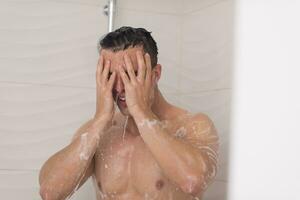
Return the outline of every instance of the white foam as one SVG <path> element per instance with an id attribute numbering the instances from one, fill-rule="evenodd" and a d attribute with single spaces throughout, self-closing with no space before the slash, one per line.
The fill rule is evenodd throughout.
<path id="1" fill-rule="evenodd" d="M 160 121 L 159 123 L 159 121 L 155 119 L 152 120 L 146 119 L 145 118 L 142 122 L 138 123 L 138 126 L 146 126 L 150 128 L 154 128 L 152 127 L 154 126 L 161 123 Z"/>
<path id="2" fill-rule="evenodd" d="M 186 128 L 184 127 L 180 127 L 182 128 L 179 128 L 176 132 L 174 136 L 177 138 L 184 138 L 186 136 L 187 132 Z"/>
<path id="3" fill-rule="evenodd" d="M 80 140 L 80 155 L 79 153 L 80 160 L 88 160 L 89 158 L 88 152 L 87 141 L 87 133 L 85 133 L 81 135 Z"/>

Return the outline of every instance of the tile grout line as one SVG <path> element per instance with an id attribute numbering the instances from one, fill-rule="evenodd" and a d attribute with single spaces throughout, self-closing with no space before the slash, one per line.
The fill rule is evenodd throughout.
<path id="1" fill-rule="evenodd" d="M 180 16 L 181 14 L 182 13 L 170 12 L 163 12 L 152 10 L 150 10 L 134 9 L 123 7 L 119 7 L 117 4 L 117 9 L 118 9 L 126 11 L 132 11 L 137 12 L 148 13 L 164 15 L 169 15 Z M 47 2 L 51 2 L 59 3 L 70 4 L 75 4 L 82 5 L 86 6 L 97 7 L 101 6 L 104 7 L 105 3 L 103 5 L 95 3 L 96 4 L 90 3 L 86 3 L 75 1 L 67 1 L 63 0 L 59 1 L 57 0 L 54 0 L 50 1 Z"/>
<path id="2" fill-rule="evenodd" d="M 233 0 L 219 0 L 215 2 L 199 8 L 184 12 L 181 14 L 184 15 L 193 14 L 209 8 L 218 4 L 231 1 Z"/>
<path id="3" fill-rule="evenodd" d="M 153 14 L 160 15 L 168 15 L 175 16 L 179 16 L 183 15 L 181 13 L 169 12 L 162 12 L 151 10 L 134 9 L 133 9 L 121 7 L 118 7 L 119 10 L 124 11 L 138 12 L 143 13 Z"/>
<path id="4" fill-rule="evenodd" d="M 79 86 L 63 85 L 57 84 L 56 86 L 56 84 L 40 83 L 25 82 L 21 82 L 7 81 L 0 81 L 0 86 L 2 82 L 3 83 L 13 84 L 26 85 L 38 86 L 55 87 L 63 87 L 67 88 L 88 89 L 94 90 L 97 88 L 86 86 Z"/>
<path id="5" fill-rule="evenodd" d="M 0 168 L 0 172 L 3 171 L 17 171 L 15 172 L 20 171 L 39 171 L 39 169 L 12 169 L 4 168 Z"/>
<path id="6" fill-rule="evenodd" d="M 201 90 L 196 90 L 191 92 L 187 92 L 186 93 L 184 92 L 179 93 L 182 95 L 192 95 L 211 92 L 225 91 L 229 91 L 233 89 L 231 88 L 214 88 L 216 89 Z"/>
<path id="7" fill-rule="evenodd" d="M 96 7 L 101 6 L 99 3 L 85 3 L 77 1 L 73 1 L 59 0 L 46 0 L 49 2 L 61 3 L 68 4 L 75 4 L 87 6 Z M 101 5 L 103 6 L 105 5 Z"/>

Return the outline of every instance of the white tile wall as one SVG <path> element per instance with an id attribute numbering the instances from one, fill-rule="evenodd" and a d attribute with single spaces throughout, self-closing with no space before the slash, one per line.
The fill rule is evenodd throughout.
<path id="1" fill-rule="evenodd" d="M 35 170 L 0 170 L 0 189 L 1 199 L 16 200 L 41 200 L 39 193 L 39 188 L 38 179 L 39 171 Z M 71 200 L 82 200 L 84 199 L 91 200 L 95 199 L 95 193 L 93 188 L 93 184 L 90 178 L 71 198 Z"/>
<path id="2" fill-rule="evenodd" d="M 57 2 L 63 2 L 75 4 L 87 5 L 96 6 L 101 6 L 101 8 L 108 3 L 107 2 L 106 0 L 50 0 L 48 1 Z"/>
<path id="3" fill-rule="evenodd" d="M 18 170 L 2 170 L 4 169 L 0 170 L 0 189 L 1 199 L 19 200 L 20 199 L 28 199 L 36 200 L 41 199 L 39 196 L 38 175 L 38 171 L 36 170 L 22 170 L 24 171 Z"/>
<path id="4" fill-rule="evenodd" d="M 62 148 L 68 143 L 71 136 L 82 123 L 94 114 L 95 104 L 95 71 L 97 60 L 96 44 L 100 36 L 107 31 L 107 20 L 102 13 L 102 7 L 106 4 L 105 0 L 34 0 L 10 1 L 6 0 L 0 2 L 0 130 L 0 136 L 5 139 L 0 141 L 0 194 L 8 199 L 39 199 L 37 178 L 39 168 L 48 157 Z M 232 25 L 233 3 L 228 0 L 194 0 L 187 2 L 180 0 L 149 1 L 133 0 L 119 0 L 117 6 L 116 27 L 127 25 L 146 28 L 151 31 L 158 44 L 159 52 L 159 62 L 162 66 L 162 76 L 159 84 L 162 91 L 170 102 L 188 109 L 194 112 L 203 112 L 207 114 L 213 119 L 221 137 L 220 170 L 216 180 L 208 190 L 205 196 L 206 200 L 219 200 L 226 199 L 229 124 L 231 88 Z M 78 200 L 95 198 L 90 180 L 73 198 Z"/>
<path id="5" fill-rule="evenodd" d="M 173 14 L 178 15 L 182 12 L 181 11 L 182 0 L 153 0 L 149 1 L 143 0 L 117 0 L 117 7 L 123 10 L 130 10 L 140 12 L 160 13 L 167 14 Z"/>
<path id="6" fill-rule="evenodd" d="M 231 86 L 233 50 L 233 19 L 234 3 L 230 0 L 208 0 L 196 1 L 183 2 L 182 28 L 181 63 L 179 82 L 179 86 L 180 104 L 195 112 L 202 112 L 208 114 L 214 122 L 220 137 L 220 153 L 219 170 L 216 179 L 217 180 L 208 190 L 204 199 L 222 200 L 227 198 L 228 164 L 229 156 L 228 157 L 229 147 L 230 120 Z"/>
<path id="7" fill-rule="evenodd" d="M 198 91 L 225 88 L 230 88 L 232 59 L 233 15 L 233 1 L 222 1 L 217 4 L 183 15 L 182 64 L 181 73 L 182 75 L 180 85 L 180 91 L 186 93 L 193 93 Z"/>
<path id="8" fill-rule="evenodd" d="M 189 0 L 188 2 L 184 1 L 182 3 L 182 9 L 184 14 L 191 13 L 197 11 L 202 10 L 208 7 L 213 6 L 223 1 L 227 1 L 225 0 Z"/>
<path id="9" fill-rule="evenodd" d="M 223 90 L 213 91 L 213 90 L 205 92 L 200 92 L 195 94 L 185 95 L 181 95 L 181 104 L 188 109 L 193 112 L 199 112 L 206 113 L 213 121 L 218 132 L 220 139 L 220 143 L 219 170 L 217 176 L 217 180 L 221 180 L 223 181 L 227 180 L 228 156 L 228 146 L 229 142 L 228 140 L 230 129 L 229 125 L 230 123 L 229 118 L 230 120 L 230 106 L 231 90 L 225 90 L 221 89 Z"/>
<path id="10" fill-rule="evenodd" d="M 107 29 L 107 22 L 101 12 L 100 6 L 91 6 L 67 3 L 49 2 L 42 2 L 24 4 L 3 2 L 0 7 L 0 22 L 1 26 L 0 31 L 0 58 L 1 66 L 0 81 L 35 83 L 48 83 L 52 85 L 93 86 L 95 78 L 94 73 L 96 66 L 97 49 L 96 46 L 98 39 Z"/>
<path id="11" fill-rule="evenodd" d="M 205 200 L 222 200 L 226 199 L 227 193 L 227 187 L 228 183 L 223 181 L 215 181 L 209 186 L 203 198 Z"/>
<path id="12" fill-rule="evenodd" d="M 40 199 L 38 192 L 38 171 L 47 158 L 68 144 L 71 136 L 80 125 L 94 114 L 95 102 L 95 72 L 97 60 L 97 51 L 96 44 L 100 36 L 107 31 L 107 20 L 102 14 L 102 8 L 99 3 L 103 4 L 104 0 L 91 2 L 45 1 L 31 1 L 0 1 L 0 8 L 0 122 L 0 135 L 2 139 L 0 143 L 0 189 L 1 199 Z M 95 194 L 89 180 L 72 199 L 95 199 Z"/>
<path id="13" fill-rule="evenodd" d="M 94 89 L 54 86 L 49 86 L 33 84 L 24 84 L 0 83 L 1 92 L 0 101 L 2 108 L 0 118 L 1 123 L 0 130 L 1 137 L 5 138 L 5 142 L 0 142 L 0 161 L 0 168 L 9 169 L 39 169 L 42 163 L 47 157 L 63 147 L 70 141 L 71 136 L 82 123 L 94 115 L 95 97 Z"/>

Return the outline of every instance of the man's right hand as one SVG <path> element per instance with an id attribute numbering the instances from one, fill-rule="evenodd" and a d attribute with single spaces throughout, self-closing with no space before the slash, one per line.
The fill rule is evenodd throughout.
<path id="1" fill-rule="evenodd" d="M 102 55 L 100 55 L 98 62 L 96 74 L 96 112 L 94 118 L 95 121 L 101 120 L 99 121 L 106 121 L 103 123 L 107 123 L 111 122 L 115 112 L 114 103 L 112 92 L 112 90 L 116 75 L 115 71 L 112 73 L 110 77 L 108 77 L 111 68 L 111 64 L 109 60 L 106 60 L 104 64 L 104 59 Z"/>

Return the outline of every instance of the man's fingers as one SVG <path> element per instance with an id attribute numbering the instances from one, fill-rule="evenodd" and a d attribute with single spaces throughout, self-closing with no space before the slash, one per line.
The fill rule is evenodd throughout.
<path id="1" fill-rule="evenodd" d="M 145 76 L 146 70 L 145 61 L 143 55 L 141 51 L 137 51 L 136 53 L 138 65 L 138 77 L 137 75 L 138 79 L 137 77 L 138 80 L 143 82 L 145 80 Z"/>
<path id="2" fill-rule="evenodd" d="M 108 83 L 109 88 L 112 89 L 113 85 L 115 81 L 116 76 L 116 72 L 114 71 L 110 77 Z"/>
<path id="3" fill-rule="evenodd" d="M 101 81 L 101 75 L 103 68 L 103 57 L 101 54 L 98 60 L 96 72 L 96 80 L 99 85 Z"/>
<path id="4" fill-rule="evenodd" d="M 132 63 L 130 57 L 126 54 L 125 53 L 124 59 L 127 71 L 129 75 L 129 77 L 132 82 L 136 82 L 136 76 L 134 72 Z"/>
<path id="5" fill-rule="evenodd" d="M 151 80 L 151 73 L 152 71 L 151 60 L 150 56 L 147 52 L 145 56 L 146 64 L 146 82 L 152 81 Z"/>
<path id="6" fill-rule="evenodd" d="M 108 74 L 110 70 L 110 62 L 108 59 L 105 63 L 105 64 L 101 77 L 102 81 L 101 79 L 102 84 L 108 83 L 107 82 L 108 78 Z"/>
<path id="7" fill-rule="evenodd" d="M 122 66 L 119 66 L 120 76 L 124 84 L 127 85 L 129 82 L 130 84 L 130 81 Z"/>

